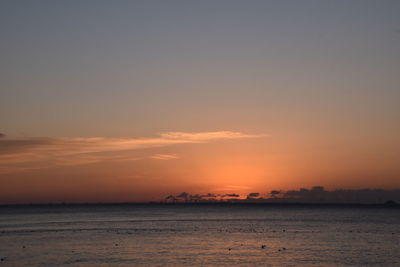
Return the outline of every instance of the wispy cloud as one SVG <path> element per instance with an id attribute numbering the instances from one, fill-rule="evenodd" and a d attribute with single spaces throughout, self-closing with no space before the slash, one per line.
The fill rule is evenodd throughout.
<path id="1" fill-rule="evenodd" d="M 244 133 L 237 132 L 225 131 L 217 131 L 215 132 L 200 132 L 196 133 L 178 132 L 169 132 L 161 134 L 161 137 L 168 139 L 176 140 L 182 140 L 195 141 L 197 142 L 214 140 L 221 139 L 232 139 L 251 138 L 262 137 L 267 135 L 242 134 Z"/>
<path id="2" fill-rule="evenodd" d="M 170 160 L 179 158 L 178 155 L 174 154 L 154 154 L 156 155 L 152 155 L 150 158 L 154 159 L 163 160 Z"/>
<path id="3" fill-rule="evenodd" d="M 125 156 L 115 155 L 108 152 L 126 151 L 156 147 L 164 147 L 179 144 L 200 143 L 204 143 L 217 140 L 253 138 L 261 137 L 267 135 L 256 135 L 244 134 L 239 132 L 223 131 L 217 131 L 215 132 L 199 132 L 195 133 L 181 132 L 171 132 L 161 133 L 159 136 L 151 138 L 108 138 L 100 137 L 78 138 L 36 138 L 14 139 L 5 138 L 5 134 L 0 140 L 0 164 L 4 170 L 5 165 L 16 164 L 23 164 L 31 162 L 46 161 L 50 162 L 55 165 L 68 166 L 95 163 L 100 161 L 119 160 L 131 160 L 133 159 Z M 153 159 L 168 160 L 178 158 L 178 156 L 173 154 L 156 154 L 149 157 Z"/>

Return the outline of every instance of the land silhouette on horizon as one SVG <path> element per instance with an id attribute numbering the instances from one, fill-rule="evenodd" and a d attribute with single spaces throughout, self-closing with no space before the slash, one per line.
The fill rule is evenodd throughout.
<path id="1" fill-rule="evenodd" d="M 298 190 L 273 190 L 268 193 L 262 193 L 254 192 L 246 194 L 228 193 L 230 194 L 214 194 L 210 193 L 204 194 L 192 194 L 185 192 L 175 195 L 169 195 L 164 199 L 152 201 L 93 202 L 68 202 L 16 203 L 0 204 L 0 207 L 17 206 L 83 206 L 90 205 L 88 206 L 127 205 L 222 205 L 286 205 L 291 206 L 295 205 L 340 206 L 350 206 L 359 205 L 366 206 L 373 205 L 371 206 L 400 207 L 400 189 L 386 190 L 388 189 L 349 189 L 325 190 L 323 186 L 315 186 L 309 189 L 303 187 Z"/>
<path id="2" fill-rule="evenodd" d="M 213 202 L 247 203 L 296 203 L 303 204 L 307 203 L 314 204 L 385 204 L 395 204 L 400 202 L 400 189 L 387 190 L 383 189 L 339 189 L 331 191 L 325 190 L 323 186 L 315 186 L 310 189 L 305 188 L 301 188 L 298 190 L 290 190 L 286 191 L 282 190 L 273 190 L 268 193 L 264 194 L 256 192 L 249 193 L 244 196 L 236 193 L 224 194 L 215 194 L 209 193 L 201 195 L 202 194 L 194 194 L 194 195 L 184 192 L 177 195 L 170 195 L 165 198 L 165 202 L 174 203 L 190 203 Z"/>

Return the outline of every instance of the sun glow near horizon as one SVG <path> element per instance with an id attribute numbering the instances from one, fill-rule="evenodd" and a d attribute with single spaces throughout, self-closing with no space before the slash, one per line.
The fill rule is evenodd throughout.
<path id="1" fill-rule="evenodd" d="M 337 1 L 329 3 L 318 1 L 99 1 L 27 1 L 22 5 L 19 1 L 4 0 L 0 2 L 1 63 L 0 84 L 0 203 L 141 201 L 159 199 L 173 191 L 236 193 L 264 192 L 322 185 L 328 188 L 400 188 L 400 129 L 399 125 L 400 73 L 399 2 L 390 1 Z"/>
<path id="2" fill-rule="evenodd" d="M 169 192 L 187 191 L 220 194 L 236 194 L 245 195 L 252 192 L 268 192 L 272 190 L 298 188 L 321 184 L 330 188 L 355 187 L 352 183 L 360 174 L 356 172 L 350 182 L 341 179 L 340 173 L 332 176 L 332 168 L 339 170 L 337 163 L 320 157 L 300 157 L 295 146 L 282 145 L 280 139 L 268 134 L 255 134 L 227 131 L 215 131 L 213 132 L 166 132 L 150 138 L 25 138 L 16 139 L 3 134 L 0 145 L 5 148 L 1 154 L 0 170 L 6 182 L 0 190 L 2 203 L 24 202 L 50 202 L 55 201 L 68 202 L 139 201 L 160 200 Z M 385 188 L 395 188 L 397 180 L 393 180 L 394 184 L 388 183 L 378 186 Z M 363 176 L 363 182 L 367 187 L 376 183 L 372 175 L 369 186 Z"/>

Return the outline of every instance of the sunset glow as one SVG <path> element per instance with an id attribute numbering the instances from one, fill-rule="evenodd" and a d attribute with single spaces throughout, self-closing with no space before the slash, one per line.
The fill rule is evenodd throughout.
<path id="1" fill-rule="evenodd" d="M 0 203 L 101 202 L 161 201 L 170 194 L 246 194 L 256 192 L 264 196 L 272 190 L 289 190 L 320 185 L 330 190 L 372 188 L 395 189 L 400 187 L 400 108 L 399 7 L 397 3 L 360 2 L 327 4 L 317 1 L 255 1 L 249 5 L 242 1 L 120 1 L 114 4 L 103 2 L 95 4 L 84 1 L 28 1 L 23 4 L 6 0 L 0 7 L 1 26 L 0 137 Z"/>

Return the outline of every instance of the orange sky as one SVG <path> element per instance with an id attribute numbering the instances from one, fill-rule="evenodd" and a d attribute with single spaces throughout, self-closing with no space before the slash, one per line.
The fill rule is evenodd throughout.
<path id="1" fill-rule="evenodd" d="M 394 151 L 390 158 L 382 160 L 380 155 L 369 153 L 370 148 L 354 146 L 350 149 L 344 145 L 321 143 L 316 142 L 303 144 L 300 140 L 293 144 L 291 140 L 265 133 L 252 134 L 226 131 L 196 133 L 170 132 L 151 137 L 141 138 L 50 138 L 13 139 L 4 137 L 0 140 L 1 147 L 5 148 L 1 156 L 1 174 L 0 203 L 53 202 L 104 202 L 161 200 L 168 194 L 176 194 L 182 191 L 193 193 L 215 193 L 222 194 L 231 193 L 246 194 L 250 192 L 267 193 L 274 189 L 294 189 L 316 185 L 323 185 L 329 189 L 344 188 L 398 188 L 400 184 L 397 178 L 398 170 L 394 164 L 398 159 Z"/>

